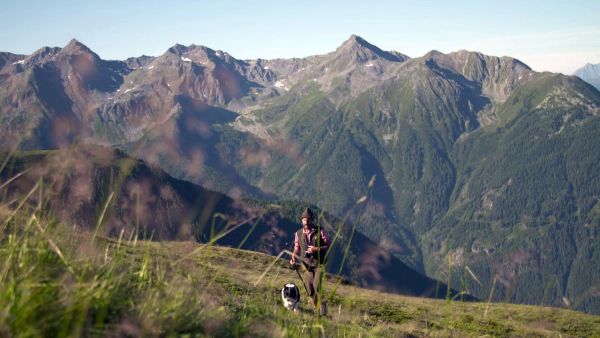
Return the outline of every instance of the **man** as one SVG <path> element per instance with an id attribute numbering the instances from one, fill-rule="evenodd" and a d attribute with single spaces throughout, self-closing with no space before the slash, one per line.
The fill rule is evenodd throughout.
<path id="1" fill-rule="evenodd" d="M 325 230 L 314 225 L 314 214 L 310 208 L 306 208 L 301 216 L 302 228 L 295 233 L 294 246 L 294 251 L 290 263 L 295 266 L 298 259 L 300 260 L 300 266 L 303 271 L 303 281 L 307 290 L 310 304 L 315 307 L 320 306 L 320 315 L 326 315 L 327 312 L 326 301 L 323 296 L 322 281 L 324 271 L 323 266 L 327 251 L 330 245 L 330 238 Z"/>

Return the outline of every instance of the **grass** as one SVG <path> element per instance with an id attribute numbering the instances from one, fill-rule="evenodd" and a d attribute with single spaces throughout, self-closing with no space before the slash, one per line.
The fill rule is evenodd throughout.
<path id="1" fill-rule="evenodd" d="M 287 268 L 284 261 L 260 253 L 189 242 L 154 242 L 140 241 L 122 232 L 119 238 L 94 237 L 93 232 L 74 231 L 35 210 L 23 210 L 4 225 L 0 237 L 0 335 L 5 336 L 30 337 L 43 336 L 217 336 L 221 337 L 260 336 L 284 337 L 433 336 L 477 337 L 482 336 L 552 336 L 573 337 L 600 336 L 600 317 L 559 309 L 506 304 L 469 303 L 408 297 L 364 289 L 342 283 L 336 276 L 329 276 L 326 285 L 329 301 L 329 317 L 319 317 L 314 314 L 303 297 L 301 314 L 293 314 L 283 309 L 279 294 L 282 284 L 289 282 L 300 283 L 295 273 Z M 272 264 L 265 277 L 255 286 L 257 279 Z"/>

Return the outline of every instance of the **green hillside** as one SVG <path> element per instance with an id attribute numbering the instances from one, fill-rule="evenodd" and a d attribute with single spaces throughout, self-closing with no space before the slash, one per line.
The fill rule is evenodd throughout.
<path id="1" fill-rule="evenodd" d="M 497 113 L 507 120 L 501 127 L 481 129 L 455 146 L 452 155 L 456 160 L 458 181 L 454 188 L 448 211 L 424 237 L 423 243 L 442 243 L 445 248 L 429 245 L 427 257 L 442 259 L 459 251 L 463 252 L 462 264 L 468 265 L 487 281 L 484 287 L 489 287 L 495 278 L 504 280 L 505 285 L 497 296 L 525 303 L 568 306 L 577 309 L 597 312 L 599 300 L 596 294 L 598 275 L 597 262 L 600 245 L 597 235 L 599 224 L 598 209 L 598 195 L 600 191 L 599 143 L 600 121 L 594 112 L 590 111 L 585 98 L 591 97 L 598 102 L 600 95 L 581 82 L 568 78 L 551 76 L 519 89 Z M 578 97 L 572 94 L 568 100 L 555 94 L 561 91 L 567 98 L 574 89 L 586 95 Z"/>
<path id="2" fill-rule="evenodd" d="M 326 287 L 329 304 L 329 316 L 318 318 L 303 298 L 301 314 L 294 314 L 284 309 L 280 301 L 280 289 L 284 283 L 299 282 L 294 272 L 286 268 L 286 263 L 274 257 L 254 252 L 188 242 L 145 242 L 134 237 L 113 239 L 96 236 L 91 232 L 73 232 L 70 227 L 48 221 L 35 213 L 18 213 L 4 225 L 0 240 L 0 307 L 0 332 L 6 336 L 22 337 L 41 336 L 232 336 L 297 337 L 346 336 L 459 336 L 463 337 L 496 336 L 546 336 L 579 337 L 600 335 L 600 317 L 559 309 L 506 304 L 464 303 L 454 300 L 432 300 L 393 295 L 362 289 L 342 283 L 334 276 L 328 276 Z"/>

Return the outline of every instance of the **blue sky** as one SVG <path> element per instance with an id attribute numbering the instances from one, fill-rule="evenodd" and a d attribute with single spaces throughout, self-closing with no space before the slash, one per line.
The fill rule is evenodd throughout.
<path id="1" fill-rule="evenodd" d="M 65 46 L 72 37 L 78 39 L 105 59 L 124 59 L 131 56 L 162 54 L 175 43 L 204 45 L 214 49 L 221 49 L 240 59 L 288 57 L 301 57 L 331 52 L 353 33 L 386 50 L 396 50 L 412 57 L 418 57 L 433 49 L 447 53 L 463 49 L 482 52 L 489 55 L 517 57 L 539 72 L 545 70 L 569 74 L 586 63 L 600 63 L 600 0 L 540 1 L 425 1 L 332 1 L 328 0 L 228 1 L 142 1 L 86 0 L 25 1 L 3 0 L 0 15 L 0 51 L 28 54 L 43 46 Z"/>

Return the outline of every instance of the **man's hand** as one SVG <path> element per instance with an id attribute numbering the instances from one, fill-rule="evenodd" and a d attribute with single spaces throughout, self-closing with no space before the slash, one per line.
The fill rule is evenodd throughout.
<path id="1" fill-rule="evenodd" d="M 307 253 L 310 253 L 311 254 L 316 252 L 319 251 L 319 248 L 314 246 L 308 246 Z"/>
<path id="2" fill-rule="evenodd" d="M 299 265 L 295 259 L 291 259 L 289 262 L 290 266 L 290 269 L 295 270 L 297 270 L 299 267 Z"/>

